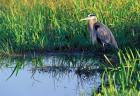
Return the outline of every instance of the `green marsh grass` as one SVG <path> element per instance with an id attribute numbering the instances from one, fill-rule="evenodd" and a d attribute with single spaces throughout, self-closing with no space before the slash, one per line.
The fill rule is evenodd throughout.
<path id="1" fill-rule="evenodd" d="M 107 25 L 111 29 L 117 40 L 118 44 L 120 48 L 129 47 L 139 47 L 138 43 L 139 37 L 140 26 L 139 20 L 140 22 L 140 5 L 139 7 L 140 2 L 137 0 L 119 0 L 115 1 L 107 0 L 87 0 L 89 1 L 83 0 L 17 0 L 0 0 L 0 48 L 2 53 L 16 52 L 33 51 L 40 50 L 38 51 L 47 50 L 49 51 L 54 50 L 64 51 L 71 50 L 91 50 L 96 46 L 92 47 L 91 41 L 89 39 L 89 33 L 87 32 L 86 23 L 88 22 L 80 22 L 80 19 L 86 17 L 90 13 L 96 13 L 99 20 Z"/>
<path id="2" fill-rule="evenodd" d="M 101 87 L 99 92 L 97 94 L 94 90 L 93 94 L 95 94 L 92 96 L 139 96 L 140 94 L 140 54 L 138 50 L 133 51 L 130 49 L 126 49 L 125 52 L 120 51 L 118 54 L 120 62 L 118 67 L 112 68 L 112 71 L 105 71 L 102 77 L 102 83 L 100 87 Z M 107 80 L 104 79 L 106 76 Z"/>

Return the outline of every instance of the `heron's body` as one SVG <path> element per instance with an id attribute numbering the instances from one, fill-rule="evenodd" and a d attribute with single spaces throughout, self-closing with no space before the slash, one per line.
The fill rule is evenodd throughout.
<path id="1" fill-rule="evenodd" d="M 90 26 L 88 28 L 90 33 L 91 39 L 94 45 L 95 42 L 97 42 L 103 45 L 104 48 L 104 45 L 110 45 L 115 48 L 118 49 L 118 46 L 116 41 L 112 33 L 108 27 L 107 27 L 103 24 L 99 22 L 96 22 L 95 25 L 94 23 L 92 27 L 89 22 L 88 26 Z"/>
<path id="2" fill-rule="evenodd" d="M 112 33 L 108 27 L 101 23 L 97 21 L 97 19 L 96 15 L 89 14 L 87 18 L 81 20 L 88 20 L 88 30 L 90 34 L 90 37 L 94 45 L 95 42 L 101 43 L 99 44 L 102 44 L 103 48 L 105 45 L 111 45 L 113 48 L 118 49 L 118 46 L 116 41 Z"/>

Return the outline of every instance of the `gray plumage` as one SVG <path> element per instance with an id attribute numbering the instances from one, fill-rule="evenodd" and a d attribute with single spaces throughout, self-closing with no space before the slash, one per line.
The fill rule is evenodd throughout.
<path id="1" fill-rule="evenodd" d="M 107 27 L 103 24 L 99 22 L 96 22 L 92 27 L 94 28 L 91 28 L 91 25 L 88 26 L 90 27 L 88 27 L 90 31 L 90 35 L 92 35 L 91 38 L 93 43 L 96 42 L 96 41 L 104 46 L 105 45 L 110 45 L 115 48 L 118 49 L 118 46 L 116 41 L 112 33 L 108 27 Z"/>

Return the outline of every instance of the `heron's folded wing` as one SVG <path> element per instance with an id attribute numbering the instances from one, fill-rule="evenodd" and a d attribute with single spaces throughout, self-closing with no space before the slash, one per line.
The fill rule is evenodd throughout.
<path id="1" fill-rule="evenodd" d="M 97 37 L 101 40 L 102 43 L 109 44 L 111 40 L 112 36 L 111 38 L 111 31 L 107 28 L 105 26 L 101 26 L 97 28 L 97 34 L 96 32 Z"/>

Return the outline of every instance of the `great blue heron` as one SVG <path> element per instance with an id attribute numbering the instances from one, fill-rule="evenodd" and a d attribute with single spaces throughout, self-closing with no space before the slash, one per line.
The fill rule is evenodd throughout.
<path id="1" fill-rule="evenodd" d="M 104 51 L 105 49 L 105 45 L 110 45 L 114 48 L 118 50 L 118 46 L 116 41 L 112 33 L 108 27 L 101 23 L 97 21 L 97 18 L 95 14 L 89 14 L 88 17 L 87 17 L 83 19 L 80 20 L 88 20 L 88 30 L 90 34 L 91 39 L 93 44 L 97 41 L 98 43 L 102 44 L 103 48 Z"/>

